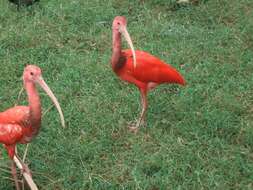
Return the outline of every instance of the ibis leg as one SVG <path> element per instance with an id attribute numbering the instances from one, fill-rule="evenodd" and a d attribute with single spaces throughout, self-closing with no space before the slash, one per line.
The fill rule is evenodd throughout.
<path id="1" fill-rule="evenodd" d="M 143 125 L 145 121 L 145 115 L 147 108 L 147 90 L 145 89 L 140 89 L 141 97 L 142 109 L 140 115 L 140 117 L 139 117 L 137 122 L 135 126 L 128 127 L 130 128 L 128 129 L 132 132 L 136 133 L 138 130 L 141 124 L 142 125 Z"/>
<path id="2" fill-rule="evenodd" d="M 29 168 L 22 160 L 22 159 L 19 158 L 17 154 L 15 154 L 15 155 L 21 164 L 23 169 L 22 168 L 22 173 L 26 172 L 28 174 L 31 176 L 32 176 L 32 174 Z"/>
<path id="3" fill-rule="evenodd" d="M 12 159 L 11 170 L 11 171 L 15 184 L 16 190 L 20 190 L 20 189 L 17 176 L 17 172 L 15 163 Z"/>
<path id="4" fill-rule="evenodd" d="M 140 115 L 140 116 L 137 122 L 136 127 L 139 127 L 140 125 L 144 125 L 145 120 L 145 116 L 147 108 L 147 92 L 148 91 L 144 90 L 139 91 L 141 92 L 141 96 L 142 108 Z"/>

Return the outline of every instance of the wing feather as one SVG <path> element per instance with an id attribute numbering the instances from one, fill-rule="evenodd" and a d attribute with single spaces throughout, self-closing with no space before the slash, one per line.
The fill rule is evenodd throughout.
<path id="1" fill-rule="evenodd" d="M 184 85 L 185 83 L 184 79 L 178 71 L 170 65 L 166 63 L 158 58 L 146 52 L 137 50 L 136 52 L 137 66 L 135 69 L 133 66 L 133 58 L 131 50 L 124 50 L 123 52 L 122 50 L 122 54 L 126 59 L 126 63 L 124 67 L 122 69 L 132 75 L 135 79 L 140 81 L 144 83 L 154 82 L 155 83 L 178 83 Z"/>
<path id="2" fill-rule="evenodd" d="M 15 107 L 7 109 L 6 111 L 0 113 L 0 124 L 20 124 L 24 123 L 29 120 L 29 107 L 27 106 L 15 106 Z"/>

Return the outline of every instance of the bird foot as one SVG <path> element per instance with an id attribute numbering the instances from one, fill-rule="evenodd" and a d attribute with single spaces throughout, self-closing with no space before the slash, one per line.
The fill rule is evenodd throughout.
<path id="1" fill-rule="evenodd" d="M 146 127 L 147 125 L 146 121 L 144 120 L 143 119 L 140 123 L 140 126 Z"/>
<path id="2" fill-rule="evenodd" d="M 135 134 L 139 131 L 139 127 L 135 125 L 129 125 L 128 128 L 129 131 Z"/>

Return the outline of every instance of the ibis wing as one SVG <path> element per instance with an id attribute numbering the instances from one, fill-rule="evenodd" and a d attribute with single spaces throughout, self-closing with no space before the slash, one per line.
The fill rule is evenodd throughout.
<path id="1" fill-rule="evenodd" d="M 184 79 L 178 71 L 170 65 L 166 63 L 158 58 L 146 52 L 137 50 L 136 52 L 137 66 L 136 68 L 133 68 L 133 61 L 132 54 L 130 50 L 125 50 L 121 53 L 126 57 L 126 63 L 127 61 L 126 68 L 127 66 L 130 72 L 131 70 L 132 76 L 133 76 L 138 80 L 146 83 L 150 82 L 159 83 L 178 83 L 183 85 L 185 83 Z"/>
<path id="2" fill-rule="evenodd" d="M 16 124 L 0 124 L 0 143 L 2 143 L 6 145 L 10 145 L 14 144 L 21 139 L 23 135 L 22 131 L 22 127 L 20 125 Z"/>
<path id="3" fill-rule="evenodd" d="M 26 123 L 29 119 L 29 107 L 27 106 L 15 106 L 15 107 L 7 109 L 6 111 L 0 113 L 0 124 L 19 124 Z"/>

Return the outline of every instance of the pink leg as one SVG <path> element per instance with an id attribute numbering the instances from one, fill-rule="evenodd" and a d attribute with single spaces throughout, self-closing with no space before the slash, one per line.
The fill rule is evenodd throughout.
<path id="1" fill-rule="evenodd" d="M 141 94 L 142 110 L 140 116 L 136 125 L 136 127 L 138 127 L 143 123 L 145 119 L 145 115 L 147 108 L 147 91 L 145 90 L 140 89 L 142 90 L 140 90 Z"/>
<path id="2" fill-rule="evenodd" d="M 14 161 L 13 158 L 15 154 L 15 145 L 4 145 L 4 146 L 6 149 L 11 160 L 12 160 L 11 167 L 11 171 L 15 184 L 16 190 L 20 190 L 17 176 L 16 166 Z"/>
<path id="3" fill-rule="evenodd" d="M 20 189 L 17 176 L 16 166 L 14 161 L 12 160 L 11 168 L 11 172 L 15 183 L 16 190 L 20 190 Z"/>
<path id="4" fill-rule="evenodd" d="M 143 123 L 145 119 L 145 115 L 147 108 L 147 90 L 145 89 L 141 89 L 140 87 L 141 99 L 142 105 L 142 109 L 140 115 L 140 116 L 135 126 L 133 127 L 129 127 L 130 131 L 134 132 L 135 134 L 138 130 L 140 125 L 143 124 Z"/>
<path id="5" fill-rule="evenodd" d="M 17 154 L 15 154 L 15 155 L 20 162 L 22 166 L 23 170 L 22 171 L 23 174 L 25 172 L 31 176 L 32 176 L 31 172 L 27 165 L 22 161 L 22 158 L 21 160 Z"/>

